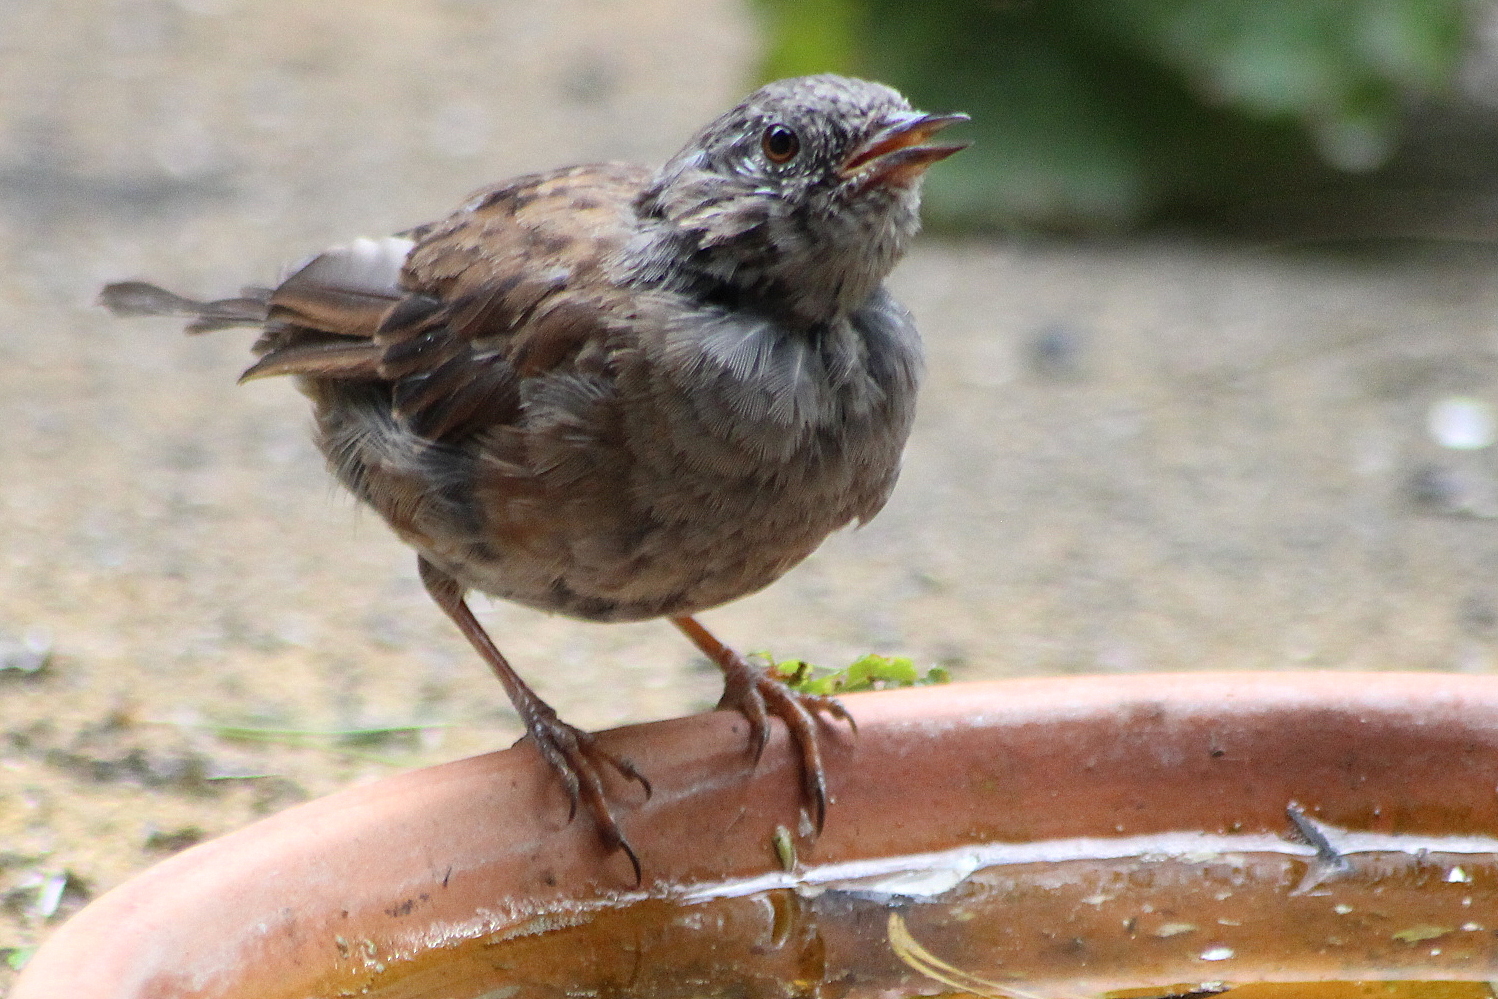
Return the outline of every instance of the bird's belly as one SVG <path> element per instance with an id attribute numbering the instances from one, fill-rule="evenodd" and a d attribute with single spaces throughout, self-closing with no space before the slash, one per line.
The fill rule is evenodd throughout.
<path id="1" fill-rule="evenodd" d="M 626 621 L 693 613 L 734 600 L 768 586 L 813 552 L 828 535 L 883 501 L 896 473 L 892 466 L 850 491 L 846 472 L 825 483 L 799 479 L 793 498 L 771 485 L 724 484 L 698 496 L 675 481 L 650 503 L 610 509 L 581 495 L 556 504 L 545 517 L 527 516 L 522 531 L 491 507 L 485 529 L 476 532 L 442 531 L 405 539 L 470 589 L 551 612 L 593 621 Z"/>

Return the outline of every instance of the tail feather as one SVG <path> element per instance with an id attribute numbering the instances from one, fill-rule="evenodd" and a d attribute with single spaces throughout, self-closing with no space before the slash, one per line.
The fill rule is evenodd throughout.
<path id="1" fill-rule="evenodd" d="M 270 302 L 273 316 L 310 329 L 351 336 L 372 336 L 386 314 L 405 294 L 400 285 L 401 267 L 414 242 L 398 236 L 379 239 L 361 239 L 327 250 L 298 267 L 274 291 Z"/>
<path id="2" fill-rule="evenodd" d="M 100 293 L 99 304 L 122 316 L 156 315 L 185 317 L 192 320 L 187 327 L 188 333 L 199 333 L 237 326 L 265 324 L 267 318 L 271 293 L 269 289 L 243 288 L 241 297 L 209 301 L 190 299 L 145 282 L 127 281 L 107 285 Z"/>
<path id="3" fill-rule="evenodd" d="M 186 298 L 146 282 L 132 281 L 109 284 L 101 293 L 98 302 L 120 316 L 176 316 L 188 318 L 187 332 L 198 333 L 234 326 L 262 326 L 263 334 L 253 349 L 260 359 L 241 376 L 244 380 L 282 374 L 337 379 L 379 379 L 382 347 L 372 339 L 387 315 L 405 296 L 400 281 L 405 258 L 415 243 L 407 237 L 390 237 L 376 240 L 362 239 L 326 251 L 297 266 L 276 288 L 244 288 L 240 297 L 206 301 Z"/>

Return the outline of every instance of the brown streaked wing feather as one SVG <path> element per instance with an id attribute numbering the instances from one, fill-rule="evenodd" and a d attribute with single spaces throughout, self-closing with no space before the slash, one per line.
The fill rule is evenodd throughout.
<path id="1" fill-rule="evenodd" d="M 428 373 L 403 379 L 395 384 L 393 401 L 396 412 L 404 416 L 415 433 L 432 440 L 459 439 L 494 425 L 513 422 L 520 409 L 519 380 L 512 366 L 501 356 L 491 356 L 486 358 L 456 357 Z"/>
<path id="2" fill-rule="evenodd" d="M 370 337 L 394 304 L 405 296 L 399 280 L 405 258 L 415 244 L 412 240 L 400 237 L 389 237 L 377 240 L 360 239 L 315 256 L 293 272 L 271 293 L 269 320 L 323 333 Z"/>
<path id="3" fill-rule="evenodd" d="M 325 251 L 296 268 L 279 286 L 267 293 L 262 315 L 265 329 L 254 349 L 261 359 L 240 377 L 245 380 L 276 375 L 296 375 L 335 379 L 368 379 L 376 377 L 379 352 L 370 339 L 381 320 L 404 295 L 399 286 L 400 267 L 413 242 L 398 236 L 376 240 L 362 239 Z"/>
<path id="4" fill-rule="evenodd" d="M 409 295 L 383 319 L 373 338 L 380 349 L 379 375 L 393 383 L 395 411 L 417 432 L 432 439 L 457 440 L 513 421 L 519 413 L 521 379 L 567 366 L 611 334 L 606 327 L 606 303 L 618 293 L 603 262 L 619 252 L 632 234 L 635 221 L 633 201 L 650 174 L 640 167 L 603 164 L 532 176 L 480 192 L 448 220 L 421 229 L 422 240 L 407 256 L 401 282 Z"/>
<path id="5" fill-rule="evenodd" d="M 377 377 L 379 349 L 371 341 L 346 338 L 317 341 L 303 337 L 291 344 L 266 350 L 265 354 L 239 377 L 241 382 L 277 375 L 300 375 L 338 379 L 367 379 Z"/>
<path id="6" fill-rule="evenodd" d="M 379 373 L 381 378 L 393 382 L 403 378 L 428 372 L 469 351 L 468 345 L 452 335 L 450 327 L 451 305 L 433 296 L 422 294 L 411 294 L 387 315 L 372 337 L 380 352 Z"/>
<path id="7" fill-rule="evenodd" d="M 605 321 L 609 296 L 559 295 L 522 330 L 513 339 L 510 352 L 512 362 L 521 375 L 528 376 L 556 369 L 565 363 L 575 364 L 588 347 L 600 339 L 600 327 Z"/>

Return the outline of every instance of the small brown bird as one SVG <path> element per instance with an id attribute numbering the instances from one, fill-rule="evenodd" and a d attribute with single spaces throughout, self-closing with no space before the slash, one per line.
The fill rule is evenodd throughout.
<path id="1" fill-rule="evenodd" d="M 921 364 L 920 340 L 908 314 L 881 285 L 918 229 L 919 184 L 927 167 L 964 147 L 927 143 L 934 133 L 966 116 L 922 114 L 890 87 L 831 74 L 771 82 L 707 126 L 658 171 L 622 164 L 585 165 L 524 177 L 481 190 L 447 219 L 388 238 L 356 241 L 313 257 L 274 288 L 247 288 L 239 298 L 196 302 L 141 282 L 111 284 L 100 298 L 114 313 L 190 316 L 189 333 L 249 324 L 264 329 L 244 378 L 293 374 L 314 405 L 318 444 L 339 480 L 417 550 L 421 578 L 430 594 L 498 675 L 537 749 L 596 820 L 606 845 L 625 851 L 639 879 L 640 864 L 609 809 L 601 776 L 608 767 L 650 789 L 643 774 L 558 717 L 513 670 L 465 604 L 469 590 L 596 622 L 669 617 L 725 674 L 721 706 L 745 714 L 756 760 L 768 741 L 768 716 L 783 718 L 800 750 L 805 795 L 821 830 L 827 796 L 816 714 L 852 721 L 836 700 L 798 694 L 715 638 L 691 615 L 764 588 L 810 554 L 832 530 L 875 516 L 891 493 L 912 419 Z"/>

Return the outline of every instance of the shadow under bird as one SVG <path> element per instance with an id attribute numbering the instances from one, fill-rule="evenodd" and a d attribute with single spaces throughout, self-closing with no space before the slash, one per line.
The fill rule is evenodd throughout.
<path id="1" fill-rule="evenodd" d="M 715 638 L 692 615 L 765 587 L 809 555 L 831 531 L 874 517 L 893 489 L 912 420 L 921 366 L 921 343 L 910 316 L 881 285 L 919 228 L 919 188 L 926 168 L 964 147 L 931 143 L 933 134 L 966 116 L 920 114 L 896 91 L 873 82 L 825 75 L 770 82 L 705 127 L 660 169 L 600 163 L 530 175 L 481 190 L 446 219 L 382 239 L 355 241 L 310 258 L 274 288 L 247 288 L 236 298 L 197 302 L 139 281 L 110 284 L 100 301 L 116 313 L 185 316 L 189 333 L 258 325 L 257 360 L 243 378 L 292 374 L 314 407 L 317 443 L 338 479 L 417 551 L 423 585 L 498 676 L 539 752 L 595 820 L 607 848 L 625 851 L 639 881 L 641 865 L 610 810 L 603 780 L 610 769 L 650 790 L 644 774 L 559 717 L 519 676 L 469 610 L 468 590 L 595 622 L 667 618 L 724 672 L 723 707 L 745 714 L 756 761 L 767 742 L 770 715 L 783 719 L 799 749 L 804 799 L 820 832 L 827 798 L 818 716 L 853 721 L 835 700 L 798 693 Z"/>

